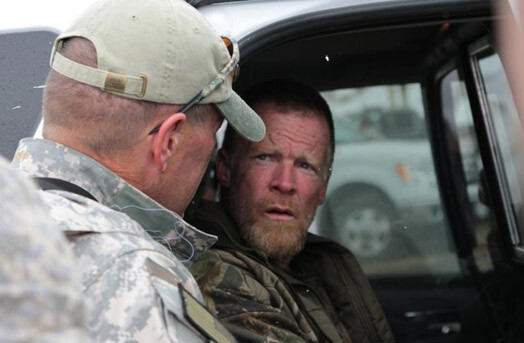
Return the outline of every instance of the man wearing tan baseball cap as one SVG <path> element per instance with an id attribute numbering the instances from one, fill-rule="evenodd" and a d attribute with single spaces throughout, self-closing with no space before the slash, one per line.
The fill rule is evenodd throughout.
<path id="1" fill-rule="evenodd" d="M 102 0 L 87 11 L 55 41 L 50 61 L 52 69 L 47 80 L 43 98 L 44 139 L 23 139 L 11 164 L 31 177 L 43 188 L 42 196 L 49 207 L 50 215 L 72 244 L 76 263 L 82 274 L 83 289 L 79 290 L 91 304 L 93 313 L 89 325 L 94 340 L 108 342 L 165 342 L 232 341 L 231 337 L 202 306 L 202 295 L 186 267 L 197 255 L 208 248 L 216 239 L 187 224 L 182 218 L 204 172 L 215 145 L 215 134 L 224 117 L 243 138 L 259 142 L 265 135 L 264 123 L 239 97 L 231 87 L 239 57 L 238 47 L 234 41 L 217 35 L 196 10 L 181 0 Z"/>

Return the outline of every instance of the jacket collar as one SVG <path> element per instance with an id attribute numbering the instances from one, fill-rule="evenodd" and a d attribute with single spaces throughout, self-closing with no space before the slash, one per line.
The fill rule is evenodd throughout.
<path id="1" fill-rule="evenodd" d="M 238 250 L 244 253 L 252 256 L 256 255 L 260 259 L 270 265 L 267 256 L 263 253 L 245 245 L 238 228 L 223 206 L 219 203 L 205 200 L 201 200 L 194 207 L 188 217 L 188 221 L 194 225 L 200 227 L 206 232 L 218 237 L 218 241 L 214 247 L 219 248 Z M 300 259 L 302 255 L 308 254 L 318 251 L 326 251 L 326 248 L 333 253 L 346 253 L 347 249 L 330 239 L 313 234 L 308 232 L 305 247 L 293 260 Z"/>
<path id="2" fill-rule="evenodd" d="M 267 258 L 265 254 L 245 245 L 237 226 L 232 219 L 227 213 L 226 209 L 219 203 L 205 200 L 201 200 L 193 207 L 188 216 L 188 221 L 194 225 L 201 227 L 207 233 L 217 236 L 218 240 L 215 247 L 220 248 L 224 248 L 242 251 L 251 255 L 255 254 L 267 262 Z"/>

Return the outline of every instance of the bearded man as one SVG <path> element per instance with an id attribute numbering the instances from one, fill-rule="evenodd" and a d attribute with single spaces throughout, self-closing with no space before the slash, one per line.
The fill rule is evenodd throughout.
<path id="1" fill-rule="evenodd" d="M 198 259 L 191 269 L 209 307 L 240 342 L 393 342 L 393 337 L 382 310 L 367 280 L 354 257 L 349 251 L 336 243 L 307 232 L 319 205 L 324 202 L 335 150 L 333 121 L 329 107 L 319 93 L 309 87 L 295 82 L 278 80 L 258 85 L 244 95 L 244 100 L 260 115 L 266 126 L 266 137 L 258 143 L 247 142 L 229 129 L 217 158 L 216 172 L 222 189 L 221 203 L 201 202 L 189 220 L 202 229 L 219 237 L 218 243 Z"/>

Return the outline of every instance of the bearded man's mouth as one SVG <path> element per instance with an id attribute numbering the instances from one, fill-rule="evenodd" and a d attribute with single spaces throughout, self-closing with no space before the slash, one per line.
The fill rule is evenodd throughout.
<path id="1" fill-rule="evenodd" d="M 295 219 L 295 215 L 291 209 L 287 207 L 283 206 L 270 206 L 264 213 L 270 218 L 276 220 L 291 220 Z"/>

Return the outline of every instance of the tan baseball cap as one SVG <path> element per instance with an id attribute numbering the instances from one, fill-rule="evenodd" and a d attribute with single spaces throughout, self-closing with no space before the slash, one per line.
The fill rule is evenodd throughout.
<path id="1" fill-rule="evenodd" d="M 239 58 L 238 47 L 234 41 L 227 39 L 229 49 L 221 38 L 195 8 L 181 0 L 102 0 L 93 5 L 67 30 L 57 37 L 51 56 L 50 65 L 56 71 L 79 82 L 98 87 L 105 91 L 124 97 L 161 103 L 183 105 L 189 103 L 214 103 L 235 130 L 243 137 L 252 141 L 260 141 L 265 136 L 265 126 L 261 119 L 232 89 L 232 77 L 228 77 L 237 67 Z M 63 40 L 72 37 L 82 37 L 92 42 L 96 48 L 98 60 L 98 67 L 94 68 L 77 63 L 63 56 L 60 52 Z"/>

